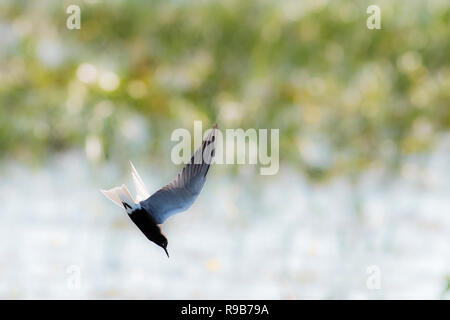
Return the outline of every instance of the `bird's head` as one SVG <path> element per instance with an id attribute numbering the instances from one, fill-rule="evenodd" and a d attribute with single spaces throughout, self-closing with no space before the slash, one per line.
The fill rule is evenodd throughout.
<path id="1" fill-rule="evenodd" d="M 163 235 L 161 233 L 158 237 L 154 242 L 159 246 L 163 248 L 169 258 L 169 255 L 167 249 L 168 241 L 166 237 Z"/>

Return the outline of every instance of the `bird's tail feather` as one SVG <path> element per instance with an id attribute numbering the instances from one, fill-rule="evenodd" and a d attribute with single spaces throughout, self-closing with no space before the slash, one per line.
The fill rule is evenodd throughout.
<path id="1" fill-rule="evenodd" d="M 131 213 L 138 205 L 134 200 L 125 184 L 121 185 L 123 186 L 113 188 L 108 190 L 101 190 L 101 191 L 106 197 L 112 201 L 117 205 L 122 208 L 126 209 L 127 213 Z"/>

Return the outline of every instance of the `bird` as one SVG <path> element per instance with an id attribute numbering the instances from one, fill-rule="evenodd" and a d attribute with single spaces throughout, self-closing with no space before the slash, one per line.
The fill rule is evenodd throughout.
<path id="1" fill-rule="evenodd" d="M 211 163 L 214 157 L 217 131 L 217 124 L 214 125 L 207 137 L 202 141 L 202 145 L 195 151 L 189 162 L 176 176 L 173 180 L 166 185 L 150 195 L 145 186 L 142 179 L 131 161 L 130 162 L 132 176 L 136 192 L 136 199 L 133 198 L 125 184 L 108 190 L 100 190 L 107 198 L 120 207 L 125 209 L 129 217 L 145 236 L 149 240 L 164 249 L 169 259 L 169 254 L 167 249 L 168 241 L 166 237 L 161 231 L 160 225 L 173 215 L 187 210 L 194 202 L 204 186 Z"/>

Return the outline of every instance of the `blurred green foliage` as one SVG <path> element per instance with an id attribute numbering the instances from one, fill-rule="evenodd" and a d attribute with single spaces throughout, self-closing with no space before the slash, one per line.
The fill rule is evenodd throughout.
<path id="1" fill-rule="evenodd" d="M 338 173 L 356 173 L 369 166 L 384 165 L 394 166 L 407 154 L 429 151 L 438 135 L 450 128 L 450 5 L 448 1 L 241 1 L 235 0 L 213 1 L 14 1 L 10 0 L 0 3 L 0 156 L 27 160 L 43 159 L 53 152 L 81 146 L 101 160 L 129 152 L 150 153 L 155 156 L 168 153 L 165 148 L 172 130 L 181 126 L 192 129 L 193 119 L 204 120 L 208 125 L 217 120 L 219 127 L 280 128 L 280 150 L 281 160 L 307 172 L 312 178 L 322 178 Z M 66 29 L 66 9 L 72 3 L 81 7 L 81 30 Z M 381 30 L 368 30 L 366 9 L 372 3 L 381 7 Z"/>

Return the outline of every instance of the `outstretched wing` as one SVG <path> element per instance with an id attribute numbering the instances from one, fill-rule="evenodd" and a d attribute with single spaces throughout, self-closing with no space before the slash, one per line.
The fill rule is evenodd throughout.
<path id="1" fill-rule="evenodd" d="M 194 154 L 190 161 L 174 179 L 168 184 L 153 194 L 146 200 L 141 202 L 141 206 L 149 212 L 153 217 L 157 224 L 161 224 L 169 217 L 174 214 L 188 209 L 192 204 L 202 189 L 212 160 L 214 156 L 216 135 L 217 131 L 217 125 L 215 125 L 205 140 L 203 140 L 202 145 Z"/>

